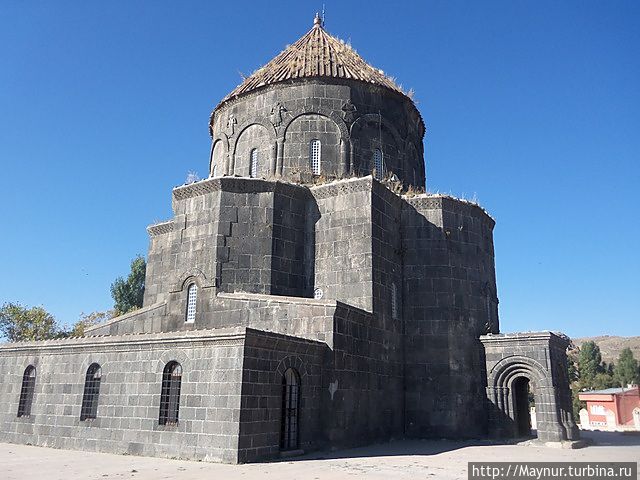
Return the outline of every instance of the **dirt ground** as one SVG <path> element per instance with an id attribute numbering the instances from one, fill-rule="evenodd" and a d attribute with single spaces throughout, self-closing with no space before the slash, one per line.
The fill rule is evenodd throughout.
<path id="1" fill-rule="evenodd" d="M 101 480 L 220 479 L 228 480 L 267 479 L 279 480 L 290 479 L 312 480 L 355 479 L 467 479 L 467 462 L 474 461 L 631 461 L 640 462 L 640 435 L 598 432 L 583 432 L 583 438 L 591 439 L 595 444 L 582 449 L 570 450 L 536 446 L 510 445 L 495 445 L 488 442 L 416 441 L 399 441 L 337 452 L 311 454 L 291 460 L 258 464 L 230 465 L 72 451 L 0 443 L 0 478 L 7 480 L 80 480 L 97 479 Z"/>

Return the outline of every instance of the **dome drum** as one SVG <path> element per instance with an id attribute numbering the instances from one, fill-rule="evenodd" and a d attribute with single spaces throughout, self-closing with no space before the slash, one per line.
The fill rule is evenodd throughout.
<path id="1" fill-rule="evenodd" d="M 283 177 L 288 180 L 301 183 L 312 183 L 317 175 L 328 179 L 373 175 L 379 180 L 394 175 L 405 187 L 424 188 L 425 182 L 422 139 L 425 131 L 422 119 L 413 102 L 392 79 L 366 62 L 346 43 L 328 34 L 320 21 L 314 21 L 314 27 L 302 37 L 249 77 L 222 100 L 211 115 L 209 128 L 212 139 L 210 176 L 230 175 L 269 178 Z"/>
<path id="2" fill-rule="evenodd" d="M 423 187 L 425 183 L 422 140 L 424 129 L 420 118 L 410 100 L 383 87 L 355 81 L 327 82 L 323 79 L 306 79 L 277 84 L 245 94 L 218 107 L 211 119 L 212 152 L 210 170 L 211 176 L 224 175 L 249 176 L 250 151 L 258 149 L 259 176 L 263 178 L 280 177 L 304 183 L 313 182 L 311 142 L 320 141 L 320 175 L 329 178 L 342 178 L 350 176 L 365 176 L 373 173 L 373 159 L 376 148 L 382 152 L 384 172 L 376 172 L 378 177 L 394 174 L 406 186 Z"/>

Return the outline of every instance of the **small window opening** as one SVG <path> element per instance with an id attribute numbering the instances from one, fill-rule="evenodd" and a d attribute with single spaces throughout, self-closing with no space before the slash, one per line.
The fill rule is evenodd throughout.
<path id="1" fill-rule="evenodd" d="M 258 173 L 258 152 L 255 148 L 251 150 L 250 155 L 250 169 L 249 174 L 251 178 L 256 178 Z"/>
<path id="2" fill-rule="evenodd" d="M 80 420 L 83 421 L 90 419 L 95 419 L 97 416 L 97 411 L 101 377 L 101 367 L 96 363 L 92 363 L 87 370 L 85 381 Z"/>
<path id="3" fill-rule="evenodd" d="M 159 422 L 160 425 L 175 425 L 178 423 L 182 368 L 180 364 L 175 361 L 170 361 L 165 367 L 163 373 L 160 407 Z"/>
<path id="4" fill-rule="evenodd" d="M 315 139 L 310 142 L 310 162 L 311 170 L 313 175 L 320 175 L 321 171 L 321 144 L 320 140 Z"/>
<path id="5" fill-rule="evenodd" d="M 298 373 L 292 368 L 288 368 L 285 372 L 282 380 L 283 390 L 281 432 L 281 449 L 285 451 L 288 450 L 294 450 L 298 448 L 299 440 L 299 405 L 300 381 Z"/>
<path id="6" fill-rule="evenodd" d="M 385 172 L 384 171 L 383 153 L 380 148 L 375 148 L 373 155 L 373 171 L 374 177 L 378 180 L 383 180 Z"/>
<path id="7" fill-rule="evenodd" d="M 198 289 L 196 284 L 194 283 L 189 285 L 187 292 L 187 303 L 186 316 L 185 320 L 187 323 L 191 323 L 195 321 L 196 312 L 197 292 Z"/>
<path id="8" fill-rule="evenodd" d="M 33 399 L 36 375 L 36 370 L 33 365 L 29 365 L 25 370 L 23 376 L 17 417 L 27 417 L 31 415 L 31 408 Z"/>

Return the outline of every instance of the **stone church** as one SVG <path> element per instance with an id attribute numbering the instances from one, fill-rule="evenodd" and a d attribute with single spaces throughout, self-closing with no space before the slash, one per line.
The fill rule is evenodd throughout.
<path id="1" fill-rule="evenodd" d="M 150 240 L 143 308 L 91 328 L 83 338 L 0 345 L 0 441 L 73 449 L 238 463 L 258 461 L 320 449 L 342 448 L 401 438 L 506 438 L 530 435 L 528 391 L 534 391 L 539 440 L 556 442 L 576 438 L 566 367 L 566 337 L 549 332 L 500 335 L 492 234 L 494 219 L 477 204 L 444 195 L 426 194 L 423 152 L 424 122 L 412 99 L 392 79 L 363 60 L 348 44 L 328 34 L 318 17 L 310 30 L 221 100 L 210 116 L 209 131 L 212 141 L 209 178 L 172 189 L 173 219 L 147 227 Z"/>

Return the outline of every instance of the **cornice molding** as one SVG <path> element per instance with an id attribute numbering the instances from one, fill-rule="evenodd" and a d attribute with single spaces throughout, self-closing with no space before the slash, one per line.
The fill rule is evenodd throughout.
<path id="1" fill-rule="evenodd" d="M 310 188 L 312 195 L 317 199 L 324 199 L 340 195 L 348 194 L 366 191 L 371 191 L 373 182 L 372 176 L 367 176 L 353 179 L 341 180 L 322 185 L 315 186 Z"/>
<path id="2" fill-rule="evenodd" d="M 166 234 L 172 232 L 174 229 L 174 224 L 173 220 L 163 222 L 148 226 L 147 229 L 149 236 L 154 237 Z"/>
<path id="3" fill-rule="evenodd" d="M 38 342 L 20 342 L 13 344 L 7 344 L 0 346 L 0 356 L 6 356 L 35 351 L 44 351 L 48 353 L 71 353 L 76 350 L 91 348 L 95 351 L 105 351 L 109 352 L 148 348 L 173 348 L 201 346 L 211 344 L 218 346 L 232 346 L 243 345 L 246 335 L 246 331 L 227 333 L 217 333 L 212 330 L 196 330 L 194 331 L 177 333 L 173 332 L 157 334 L 136 334 L 113 336 L 82 337 L 75 339 L 54 340 Z"/>
<path id="4" fill-rule="evenodd" d="M 216 191 L 226 191 L 234 193 L 250 193 L 277 192 L 289 191 L 297 189 L 301 189 L 308 190 L 308 187 L 280 180 L 270 180 L 242 177 L 217 177 L 199 181 L 188 185 L 177 187 L 173 189 L 173 196 L 174 200 L 182 200 L 210 193 Z"/>
<path id="5" fill-rule="evenodd" d="M 477 204 L 472 202 L 446 195 L 436 195 L 422 194 L 417 196 L 411 196 L 403 195 L 402 198 L 410 205 L 419 210 L 440 209 L 449 212 L 466 215 L 478 216 L 479 213 L 493 228 L 495 221 L 484 208 Z"/>

